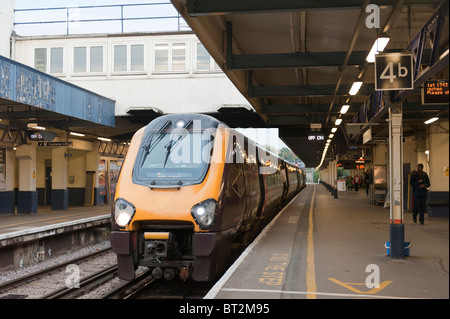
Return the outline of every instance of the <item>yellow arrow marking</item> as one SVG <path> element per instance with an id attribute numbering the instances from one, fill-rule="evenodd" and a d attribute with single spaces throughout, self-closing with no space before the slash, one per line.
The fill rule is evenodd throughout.
<path id="1" fill-rule="evenodd" d="M 377 293 L 393 282 L 391 281 L 385 281 L 381 283 L 380 284 L 378 288 L 374 288 L 368 291 L 369 292 L 364 292 L 352 286 L 362 286 L 362 285 L 366 286 L 366 284 L 364 283 L 345 283 L 333 278 L 327 278 L 331 281 L 358 294 L 375 294 Z"/>

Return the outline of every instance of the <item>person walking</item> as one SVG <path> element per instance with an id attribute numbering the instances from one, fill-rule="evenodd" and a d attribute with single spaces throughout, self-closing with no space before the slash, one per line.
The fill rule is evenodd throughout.
<path id="1" fill-rule="evenodd" d="M 413 198 L 414 202 L 413 215 L 413 219 L 414 223 L 417 223 L 417 216 L 419 213 L 419 220 L 421 225 L 424 225 L 424 216 L 426 208 L 427 192 L 428 192 L 427 188 L 430 187 L 430 181 L 427 173 L 423 171 L 423 164 L 419 163 L 417 166 L 417 171 L 413 171 L 411 178 L 410 183 L 413 189 Z"/>

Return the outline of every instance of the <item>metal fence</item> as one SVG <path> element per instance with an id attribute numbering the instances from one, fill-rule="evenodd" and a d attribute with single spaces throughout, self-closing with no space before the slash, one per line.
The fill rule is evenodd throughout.
<path id="1" fill-rule="evenodd" d="M 23 36 L 36 35 L 74 34 L 95 33 L 117 33 L 140 32 L 174 31 L 191 30 L 187 24 L 170 2 L 160 2 L 156 3 L 128 4 L 99 5 L 43 8 L 15 9 L 15 20 L 14 24 L 16 33 Z"/>

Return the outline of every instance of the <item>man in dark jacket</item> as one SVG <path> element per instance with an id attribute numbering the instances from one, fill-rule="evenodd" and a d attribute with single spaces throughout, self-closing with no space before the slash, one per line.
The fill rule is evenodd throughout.
<path id="1" fill-rule="evenodd" d="M 423 164 L 419 163 L 417 167 L 417 171 L 413 172 L 410 182 L 412 186 L 413 190 L 414 201 L 413 220 L 417 224 L 417 216 L 419 213 L 419 220 L 421 225 L 424 225 L 424 216 L 426 208 L 427 192 L 427 188 L 430 187 L 430 181 L 427 173 L 423 171 Z"/>

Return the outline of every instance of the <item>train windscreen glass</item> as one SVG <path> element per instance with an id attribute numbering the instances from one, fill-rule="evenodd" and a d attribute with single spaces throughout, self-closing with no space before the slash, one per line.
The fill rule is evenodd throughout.
<path id="1" fill-rule="evenodd" d="M 208 130 L 195 132 L 190 130 L 185 129 L 177 132 L 164 132 L 152 133 L 140 150 L 141 154 L 138 158 L 135 164 L 135 177 L 142 182 L 146 181 L 158 184 L 158 181 L 170 181 L 181 182 L 185 185 L 185 181 L 191 182 L 203 180 L 209 165 L 213 138 Z"/>

